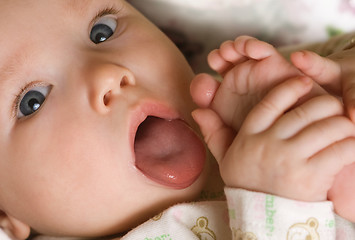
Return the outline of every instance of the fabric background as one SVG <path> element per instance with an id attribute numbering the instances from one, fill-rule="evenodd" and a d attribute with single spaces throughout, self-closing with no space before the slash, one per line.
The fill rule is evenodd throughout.
<path id="1" fill-rule="evenodd" d="M 177 44 L 182 50 L 194 68 L 198 72 L 209 71 L 206 62 L 206 56 L 210 50 L 218 47 L 225 39 L 232 39 L 240 35 L 250 35 L 278 46 L 300 43 L 305 43 L 323 40 L 336 34 L 355 30 L 355 0 L 128 0 L 139 9 L 150 19 L 163 29 Z"/>

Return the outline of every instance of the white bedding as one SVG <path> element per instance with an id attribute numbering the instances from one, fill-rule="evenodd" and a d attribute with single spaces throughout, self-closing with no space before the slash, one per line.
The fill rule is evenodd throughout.
<path id="1" fill-rule="evenodd" d="M 355 31 L 355 0 L 128 0 L 147 15 L 154 22 L 165 29 L 174 30 L 172 37 L 178 40 L 185 50 L 192 52 L 188 58 L 197 72 L 206 71 L 206 55 L 211 49 L 215 48 L 223 41 L 227 39 L 233 39 L 237 36 L 245 34 L 254 36 L 278 46 L 296 43 L 323 40 L 337 33 Z"/>

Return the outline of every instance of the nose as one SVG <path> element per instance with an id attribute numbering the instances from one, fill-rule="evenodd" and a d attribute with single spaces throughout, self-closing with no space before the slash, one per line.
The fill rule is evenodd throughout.
<path id="1" fill-rule="evenodd" d="M 126 68 L 113 64 L 108 64 L 97 64 L 94 66 L 90 66 L 89 74 L 87 79 L 89 87 L 89 100 L 91 105 L 93 109 L 99 113 L 104 114 L 110 111 L 113 100 L 119 96 L 123 95 L 124 89 L 130 86 L 135 85 L 135 80 L 134 76 L 132 72 Z"/>

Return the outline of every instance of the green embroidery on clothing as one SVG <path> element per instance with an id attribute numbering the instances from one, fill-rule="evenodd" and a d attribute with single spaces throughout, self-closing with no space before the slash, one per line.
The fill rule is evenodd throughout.
<path id="1" fill-rule="evenodd" d="M 237 219 L 236 218 L 235 210 L 233 209 L 228 209 L 229 218 L 233 220 Z"/>
<path id="2" fill-rule="evenodd" d="M 334 228 L 335 226 L 335 220 L 331 219 L 332 220 L 326 220 L 325 226 L 329 228 Z"/>
<path id="3" fill-rule="evenodd" d="M 215 192 L 213 191 L 208 191 L 204 190 L 206 191 L 202 191 L 200 195 L 200 200 L 213 200 L 220 199 L 224 197 L 224 191 Z"/>
<path id="4" fill-rule="evenodd" d="M 271 237 L 272 236 L 275 229 L 274 222 L 274 216 L 276 212 L 276 211 L 274 208 L 274 196 L 270 195 L 266 195 L 265 202 L 265 206 L 266 224 L 267 236 Z"/>
<path id="5" fill-rule="evenodd" d="M 171 239 L 169 234 L 164 234 L 162 235 L 151 238 L 149 237 L 144 238 L 144 240 L 172 240 L 172 237 Z"/>
<path id="6" fill-rule="evenodd" d="M 344 32 L 340 29 L 335 27 L 329 25 L 329 26 L 326 27 L 326 31 L 327 31 L 329 37 L 331 37 L 342 34 Z"/>

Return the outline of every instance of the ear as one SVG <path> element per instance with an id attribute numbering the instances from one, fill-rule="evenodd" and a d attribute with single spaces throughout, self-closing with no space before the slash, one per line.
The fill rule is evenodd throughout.
<path id="1" fill-rule="evenodd" d="M 11 216 L 0 210 L 0 226 L 3 231 L 12 239 L 24 240 L 25 239 L 29 237 L 30 233 L 30 226 Z"/>

